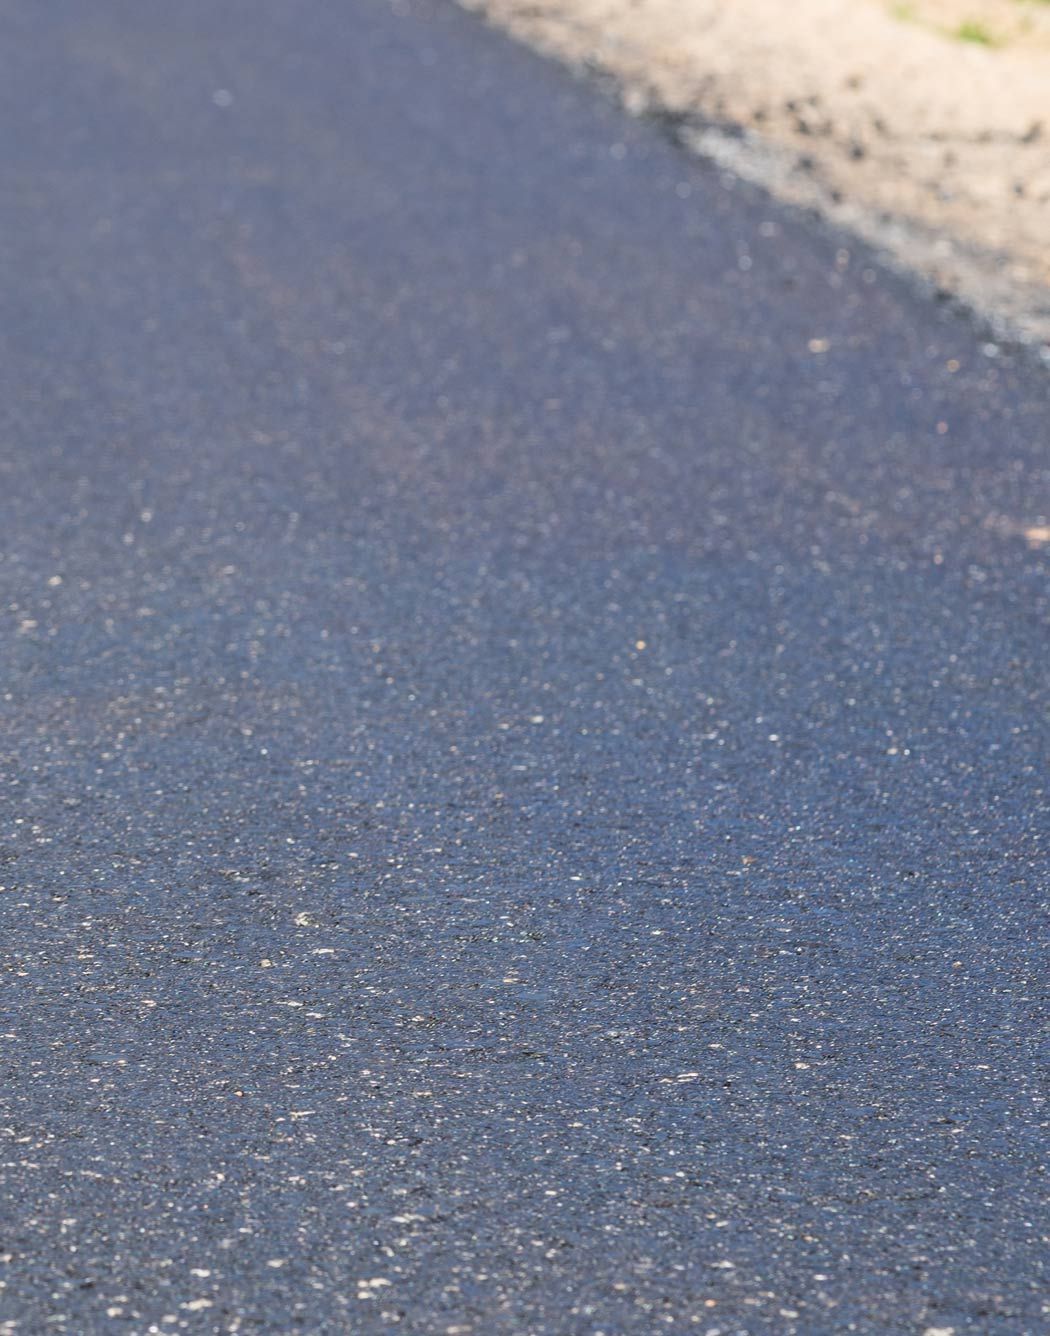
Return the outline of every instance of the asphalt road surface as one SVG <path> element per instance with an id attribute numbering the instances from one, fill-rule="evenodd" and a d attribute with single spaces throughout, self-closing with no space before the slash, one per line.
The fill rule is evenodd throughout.
<path id="1" fill-rule="evenodd" d="M 618 1336 L 631 1333 L 1034 1333 L 1046 1331 L 1038 897 L 1046 885 L 1047 552 L 1031 529 L 1050 515 L 1046 374 L 878 268 L 870 255 L 679 152 L 586 87 L 445 4 L 282 0 L 6 0 L 0 8 L 0 463 L 2 655 L 0 1333 L 311 1332 Z"/>

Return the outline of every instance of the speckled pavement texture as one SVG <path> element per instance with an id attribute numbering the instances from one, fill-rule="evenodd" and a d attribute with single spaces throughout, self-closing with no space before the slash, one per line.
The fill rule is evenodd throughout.
<path id="1" fill-rule="evenodd" d="M 551 66 L 437 2 L 8 0 L 0 6 L 1 663 L 0 1333 L 376 1333 L 580 1335 L 1045 1332 L 1040 900 L 1046 885 L 1048 390 L 1045 375 L 877 269 L 865 253 L 683 155 Z"/>

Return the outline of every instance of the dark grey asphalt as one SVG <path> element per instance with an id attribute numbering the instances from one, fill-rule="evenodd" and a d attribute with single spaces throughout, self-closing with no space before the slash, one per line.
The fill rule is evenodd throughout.
<path id="1" fill-rule="evenodd" d="M 1050 514 L 1047 380 L 835 239 L 677 151 L 567 77 L 443 4 L 329 0 L 5 0 L 0 11 L 0 394 L 2 681 L 1 1333 L 473 1333 L 1034 1333 L 1046 1331 L 1039 904 L 1046 880 L 1047 555 L 1019 533 Z"/>

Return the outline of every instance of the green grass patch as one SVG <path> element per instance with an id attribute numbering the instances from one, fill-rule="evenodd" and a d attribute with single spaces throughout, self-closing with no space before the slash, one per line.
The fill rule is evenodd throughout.
<path id="1" fill-rule="evenodd" d="M 988 29 L 978 22 L 974 21 L 963 21 L 955 31 L 954 35 L 958 40 L 990 47 L 996 45 L 996 40 Z"/>

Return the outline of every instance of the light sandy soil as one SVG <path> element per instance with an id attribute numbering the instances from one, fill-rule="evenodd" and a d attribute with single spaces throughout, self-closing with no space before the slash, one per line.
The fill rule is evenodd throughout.
<path id="1" fill-rule="evenodd" d="M 631 110 L 664 113 L 689 145 L 798 204 L 818 207 L 945 291 L 961 297 L 1006 332 L 1050 344 L 1050 4 L 1045 0 L 920 0 L 891 4 L 878 0 L 462 0 L 539 47 L 586 68 L 614 75 Z"/>

